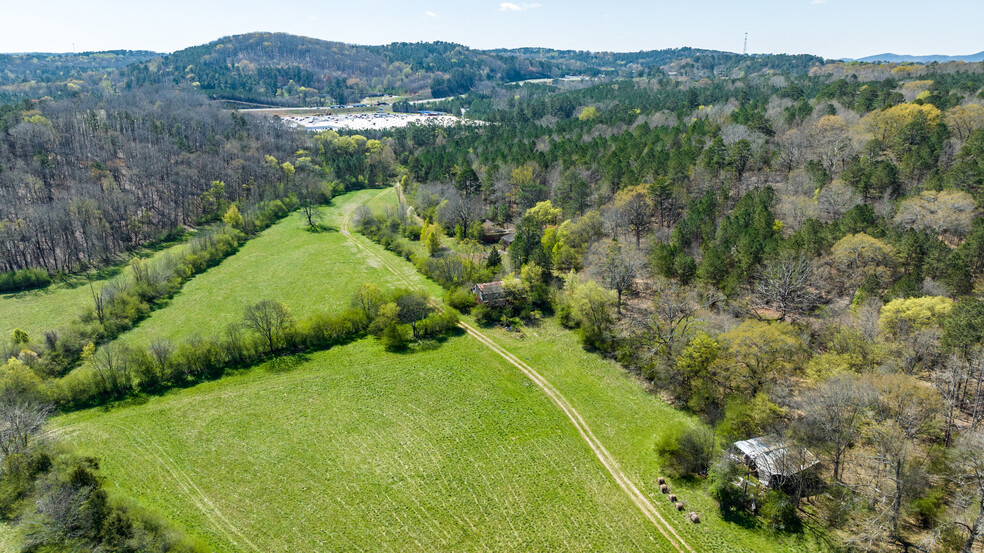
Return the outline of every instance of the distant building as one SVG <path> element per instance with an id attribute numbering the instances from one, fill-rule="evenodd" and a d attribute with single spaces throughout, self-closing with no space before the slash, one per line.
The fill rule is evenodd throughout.
<path id="1" fill-rule="evenodd" d="M 502 281 L 496 281 L 487 283 L 477 284 L 473 287 L 473 291 L 479 304 L 487 305 L 491 307 L 501 307 L 507 304 L 507 295 Z"/>
<path id="2" fill-rule="evenodd" d="M 818 459 L 810 452 L 804 448 L 789 445 L 779 437 L 763 436 L 757 438 L 736 442 L 729 451 L 733 459 L 744 464 L 752 471 L 756 472 L 759 482 L 766 487 L 780 488 L 790 481 L 810 471 L 819 465 Z"/>

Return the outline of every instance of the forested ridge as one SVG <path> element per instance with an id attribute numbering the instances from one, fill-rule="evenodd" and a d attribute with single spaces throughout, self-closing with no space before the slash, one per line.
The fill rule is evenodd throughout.
<path id="1" fill-rule="evenodd" d="M 377 46 L 360 46 L 277 33 L 252 33 L 223 38 L 208 44 L 188 48 L 155 60 L 129 66 L 123 71 L 130 86 L 151 82 L 187 83 L 216 99 L 287 105 L 324 105 L 357 102 L 369 94 L 428 94 L 434 97 L 452 96 L 474 90 L 486 90 L 496 84 L 533 79 L 562 77 L 569 74 L 624 76 L 662 72 L 663 68 L 683 64 L 683 69 L 704 75 L 754 73 L 767 70 L 804 73 L 823 63 L 823 59 L 813 56 L 764 55 L 749 57 L 731 53 L 685 48 L 622 54 L 563 51 L 547 49 L 479 50 L 448 42 L 393 43 Z"/>
<path id="2" fill-rule="evenodd" d="M 294 133 L 268 123 L 221 111 L 198 95 L 148 88 L 116 95 L 88 94 L 72 99 L 3 105 L 0 127 L 0 242 L 3 253 L 0 270 L 11 271 L 33 267 L 54 273 L 75 271 L 89 264 L 103 264 L 119 253 L 214 215 L 215 202 L 237 201 L 254 202 L 283 195 L 280 171 L 263 162 L 267 155 L 286 159 L 301 146 L 300 138 Z M 231 183 L 221 198 L 201 198 L 218 183 Z"/>

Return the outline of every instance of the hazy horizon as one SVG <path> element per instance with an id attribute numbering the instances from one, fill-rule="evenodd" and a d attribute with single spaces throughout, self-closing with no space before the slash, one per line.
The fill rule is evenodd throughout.
<path id="1" fill-rule="evenodd" d="M 827 58 L 858 58 L 892 52 L 901 55 L 967 55 L 984 51 L 978 30 L 984 27 L 984 6 L 972 0 L 945 0 L 927 14 L 923 5 L 908 1 L 872 0 L 861 3 L 844 0 L 754 0 L 744 3 L 709 0 L 688 3 L 617 1 L 599 4 L 583 0 L 526 2 L 426 0 L 380 0 L 367 9 L 364 3 L 330 1 L 314 6 L 291 0 L 278 3 L 274 12 L 268 4 L 256 1 L 199 3 L 188 0 L 175 0 L 166 9 L 114 0 L 97 0 L 79 3 L 66 0 L 41 0 L 31 5 L 13 5 L 4 9 L 10 21 L 34 21 L 38 12 L 46 15 L 38 22 L 46 32 L 38 32 L 38 25 L 15 25 L 0 36 L 0 53 L 144 50 L 166 53 L 209 42 L 225 36 L 258 31 L 281 32 L 360 45 L 387 44 L 392 42 L 449 41 L 480 49 L 529 47 L 620 52 L 686 47 L 741 52 L 746 31 L 749 53 L 813 54 Z M 918 12 L 920 33 L 905 32 Z"/>

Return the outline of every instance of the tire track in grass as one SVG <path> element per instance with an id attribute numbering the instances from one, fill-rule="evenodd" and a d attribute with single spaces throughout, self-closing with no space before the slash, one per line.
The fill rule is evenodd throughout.
<path id="1" fill-rule="evenodd" d="M 567 399 L 544 378 L 531 367 L 488 337 L 461 320 L 457 325 L 471 336 L 514 366 L 538 386 L 559 409 L 563 412 L 582 438 L 622 490 L 673 547 L 680 553 L 695 553 L 693 548 L 677 533 L 673 525 L 663 518 L 653 503 L 635 484 L 624 471 L 611 453 L 606 449 L 580 414 Z M 356 239 L 349 231 L 350 211 L 345 214 L 340 231 L 359 248 L 376 258 L 391 272 L 411 289 L 420 288 L 412 283 L 403 272 L 395 268 L 382 256 Z M 440 308 L 432 299 L 433 306 Z M 383 194 L 385 190 L 369 201 Z"/>
<path id="2" fill-rule="evenodd" d="M 259 553 L 264 553 L 231 522 L 227 519 L 208 497 L 165 451 L 162 447 L 143 431 L 135 427 L 129 427 L 115 423 L 109 423 L 117 428 L 132 438 L 135 444 L 153 457 L 160 465 L 164 467 L 181 489 L 206 517 L 219 532 L 234 545 L 240 545 L 235 538 L 236 535 L 253 550 Z M 137 433 L 143 435 L 146 439 L 141 438 Z M 154 451 L 155 447 L 160 453 Z"/>

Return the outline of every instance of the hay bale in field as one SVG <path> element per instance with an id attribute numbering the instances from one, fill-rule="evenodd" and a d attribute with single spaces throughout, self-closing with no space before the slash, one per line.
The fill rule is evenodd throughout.
<path id="1" fill-rule="evenodd" d="M 674 503 L 677 502 L 677 497 L 675 494 L 671 494 L 669 497 L 669 501 Z"/>
<path id="2" fill-rule="evenodd" d="M 658 477 L 658 484 L 661 485 L 665 484 L 665 480 L 664 477 Z"/>
<path id="3" fill-rule="evenodd" d="M 689 514 L 689 518 L 692 523 L 699 523 L 700 521 L 699 515 L 695 512 L 690 512 Z"/>
<path id="4" fill-rule="evenodd" d="M 676 502 L 675 506 L 678 511 L 683 511 L 685 507 L 685 504 L 682 502 Z"/>
<path id="5" fill-rule="evenodd" d="M 666 484 L 662 484 L 661 483 L 660 488 L 661 493 L 666 494 L 669 492 L 669 489 L 667 485 Z"/>

